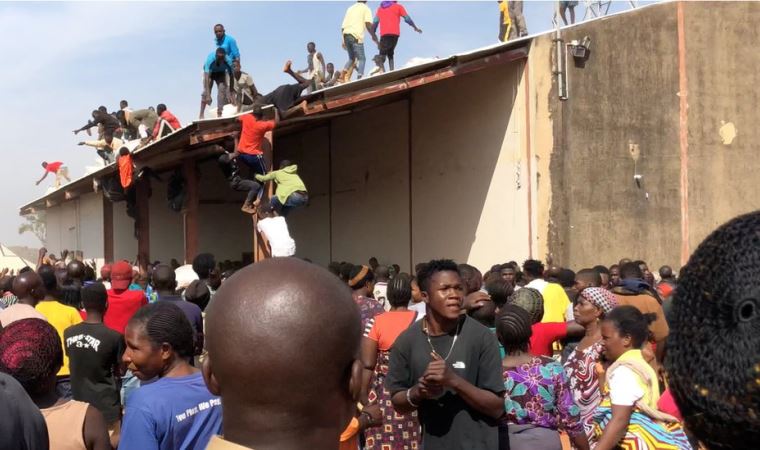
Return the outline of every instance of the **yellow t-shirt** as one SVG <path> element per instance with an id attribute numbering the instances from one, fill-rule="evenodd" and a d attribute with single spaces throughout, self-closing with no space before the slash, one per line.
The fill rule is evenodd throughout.
<path id="1" fill-rule="evenodd" d="M 359 44 L 364 42 L 364 35 L 366 27 L 366 23 L 372 23 L 373 19 L 371 11 L 366 4 L 357 2 L 347 9 L 342 25 L 342 33 L 354 36 Z"/>
<path id="2" fill-rule="evenodd" d="M 542 294 L 544 301 L 544 315 L 541 322 L 566 322 L 565 313 L 570 303 L 567 295 L 561 285 L 554 283 L 548 283 L 542 292 Z"/>
<path id="3" fill-rule="evenodd" d="M 65 350 L 63 333 L 65 329 L 83 321 L 78 311 L 74 308 L 63 304 L 57 301 L 42 301 L 37 304 L 36 309 L 45 316 L 50 324 L 56 329 L 61 340 L 61 345 L 64 350 L 63 365 L 57 375 L 60 376 L 65 376 L 70 374 L 69 367 L 69 359 L 66 355 Z"/>
<path id="4" fill-rule="evenodd" d="M 502 18 L 502 22 L 505 26 L 510 24 L 510 18 L 508 10 L 508 0 L 504 0 L 499 2 L 499 10 L 502 14 L 501 13 Z"/>

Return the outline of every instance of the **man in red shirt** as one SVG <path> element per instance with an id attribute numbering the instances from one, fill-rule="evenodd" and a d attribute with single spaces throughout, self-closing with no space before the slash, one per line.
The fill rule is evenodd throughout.
<path id="1" fill-rule="evenodd" d="M 122 334 L 124 334 L 127 323 L 137 310 L 148 304 L 145 294 L 142 290 L 128 290 L 133 278 L 133 268 L 127 261 L 120 261 L 113 264 L 111 271 L 111 289 L 107 290 L 108 298 L 108 307 L 105 313 L 103 321 L 106 326 Z"/>
<path id="2" fill-rule="evenodd" d="M 276 127 L 279 122 L 279 111 L 274 107 L 275 115 L 274 120 L 267 121 L 263 119 L 263 113 L 260 105 L 256 105 L 251 114 L 245 114 L 237 118 L 242 124 L 238 145 L 233 157 L 239 157 L 256 174 L 263 175 L 267 173 L 266 166 L 264 162 L 263 149 L 263 142 L 266 133 L 272 131 Z"/>
<path id="3" fill-rule="evenodd" d="M 163 123 L 167 123 L 172 129 L 171 133 L 172 132 L 179 130 L 181 127 L 179 120 L 168 110 L 165 104 L 161 103 L 156 106 L 156 113 L 158 114 L 159 118 L 155 125 L 152 134 L 153 141 L 160 138 L 161 130 Z"/>
<path id="4" fill-rule="evenodd" d="M 383 1 L 376 12 L 374 20 L 374 29 L 376 30 L 379 23 L 381 37 L 379 45 L 379 55 L 374 58 L 377 65 L 377 71 L 383 72 L 386 55 L 388 57 L 389 65 L 389 70 L 394 70 L 394 53 L 400 34 L 400 20 L 401 18 L 417 32 L 422 34 L 422 30 L 417 27 L 403 6 L 394 1 Z"/>
<path id="5" fill-rule="evenodd" d="M 48 173 L 54 173 L 56 176 L 55 185 L 54 183 L 55 188 L 59 188 L 61 185 L 61 178 L 65 179 L 67 182 L 71 182 L 68 176 L 68 169 L 64 166 L 62 162 L 57 161 L 49 163 L 47 162 L 42 162 L 42 166 L 45 170 L 43 175 L 35 184 L 38 185 L 47 177 Z"/>

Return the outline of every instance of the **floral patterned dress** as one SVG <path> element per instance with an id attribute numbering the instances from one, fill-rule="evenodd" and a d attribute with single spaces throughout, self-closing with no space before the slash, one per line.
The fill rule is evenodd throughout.
<path id="1" fill-rule="evenodd" d="M 415 450 L 421 447 L 421 430 L 417 410 L 407 414 L 398 414 L 392 406 L 391 393 L 385 386 L 385 380 L 387 376 L 391 347 L 400 333 L 414 323 L 416 318 L 416 312 L 410 311 L 404 312 L 390 312 L 379 315 L 369 321 L 364 336 L 376 342 L 378 346 L 376 364 L 370 384 L 370 391 L 368 397 L 370 403 L 377 403 L 380 407 L 383 418 L 383 425 L 365 430 L 366 450 Z"/>
<path id="2" fill-rule="evenodd" d="M 530 362 L 514 368 L 506 369 L 503 374 L 505 382 L 505 409 L 506 413 L 502 420 L 508 424 L 529 425 L 550 429 L 567 431 L 571 435 L 583 434 L 583 430 L 580 420 L 580 410 L 575 404 L 568 386 L 568 381 L 562 366 L 553 359 L 546 357 L 533 357 Z"/>
<path id="3" fill-rule="evenodd" d="M 597 366 L 602 352 L 601 342 L 597 342 L 583 350 L 575 350 L 568 358 L 564 365 L 565 372 L 569 381 L 569 387 L 575 403 L 580 408 L 580 419 L 592 450 L 596 444 L 596 438 L 594 434 L 594 414 L 601 401 L 602 397 L 600 390 Z"/>

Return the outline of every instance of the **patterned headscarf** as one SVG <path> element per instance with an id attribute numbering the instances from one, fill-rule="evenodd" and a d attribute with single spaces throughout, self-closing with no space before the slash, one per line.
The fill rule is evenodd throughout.
<path id="1" fill-rule="evenodd" d="M 516 305 L 526 310 L 530 315 L 532 324 L 538 323 L 542 320 L 544 313 L 544 300 L 542 294 L 538 290 L 531 288 L 523 287 L 513 293 L 509 298 L 507 303 Z"/>
<path id="2" fill-rule="evenodd" d="M 617 299 L 615 295 L 608 290 L 598 287 L 587 287 L 581 291 L 579 295 L 591 303 L 598 308 L 602 310 L 602 317 L 612 311 L 617 305 Z"/>

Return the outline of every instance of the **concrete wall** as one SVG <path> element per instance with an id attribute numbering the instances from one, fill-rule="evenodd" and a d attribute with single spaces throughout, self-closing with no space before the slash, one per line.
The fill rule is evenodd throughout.
<path id="1" fill-rule="evenodd" d="M 624 256 L 643 259 L 658 264 L 678 264 L 680 242 L 678 49 L 675 4 L 665 4 L 583 24 L 569 29 L 563 35 L 565 41 L 591 37 L 591 56 L 584 68 L 577 68 L 569 61 L 569 100 L 560 103 L 556 89 L 535 92 L 539 100 L 548 102 L 553 124 L 553 148 L 539 150 L 551 158 L 548 173 L 541 173 L 551 182 L 550 219 L 548 226 L 549 253 L 556 264 L 580 268 L 596 264 L 611 264 Z M 629 152 L 629 142 L 639 146 L 640 157 L 636 166 L 644 180 L 640 189 L 634 182 L 634 162 Z M 552 76 L 545 58 L 536 62 L 534 70 L 543 78 Z M 551 35 L 536 39 L 535 46 L 551 46 Z M 627 30 L 623 39 L 620 30 Z"/>
<path id="2" fill-rule="evenodd" d="M 539 202 L 539 231 L 549 239 L 542 256 L 551 255 L 556 263 L 578 268 L 594 264 L 612 264 L 622 257 L 644 258 L 652 266 L 681 264 L 682 242 L 687 256 L 715 227 L 737 215 L 760 208 L 760 197 L 752 179 L 760 168 L 753 146 L 758 133 L 754 125 L 759 119 L 757 90 L 753 82 L 760 67 L 755 46 L 760 33 L 753 25 L 760 16 L 760 4 L 749 2 L 684 3 L 683 7 L 684 27 L 683 61 L 679 61 L 678 3 L 662 4 L 572 27 L 563 32 L 565 41 L 591 37 L 591 56 L 584 68 L 569 67 L 569 100 L 560 103 L 550 68 L 554 62 L 550 35 L 536 38 L 531 49 L 531 70 L 538 81 L 534 93 L 537 103 L 548 105 L 549 116 L 537 119 L 537 129 L 550 122 L 554 142 L 541 144 L 536 152 L 550 159 L 539 175 L 551 184 L 551 192 L 542 192 Z M 634 162 L 629 152 L 629 143 L 637 144 L 641 154 L 636 169 L 643 178 L 641 189 L 633 182 Z M 732 127 L 739 131 L 731 143 L 722 143 L 721 130 L 728 136 Z M 679 76 L 687 77 L 687 89 L 682 93 Z M 687 109 L 680 108 L 681 95 L 686 96 Z M 682 213 L 689 227 L 682 234 Z M 545 208 L 550 210 L 548 219 L 540 220 Z M 681 188 L 681 173 L 688 188 Z M 682 146 L 681 130 L 687 141 Z M 685 70 L 679 69 L 679 62 L 685 63 Z M 687 120 L 682 131 L 680 119 Z"/>
<path id="3" fill-rule="evenodd" d="M 757 143 L 760 139 L 760 131 L 757 126 L 760 121 L 760 95 L 756 82 L 760 68 L 760 60 L 757 45 L 760 40 L 760 31 L 756 25 L 760 19 L 760 2 L 715 2 L 710 4 L 684 3 L 684 10 L 686 58 L 685 62 L 688 85 L 688 191 L 689 249 L 693 251 L 706 236 L 718 226 L 737 215 L 760 209 L 760 191 L 756 182 L 760 167 L 760 161 L 757 157 Z M 725 123 L 724 134 L 729 137 L 731 125 L 737 130 L 733 140 L 724 144 L 720 133 Z"/>
<path id="4" fill-rule="evenodd" d="M 525 259 L 530 252 L 528 202 L 529 178 L 523 129 L 525 122 L 525 104 L 522 80 L 523 64 L 519 62 L 498 66 L 426 86 L 413 92 L 412 143 L 412 169 L 413 253 L 415 262 L 444 257 L 472 264 L 482 269 L 513 259 Z"/>

